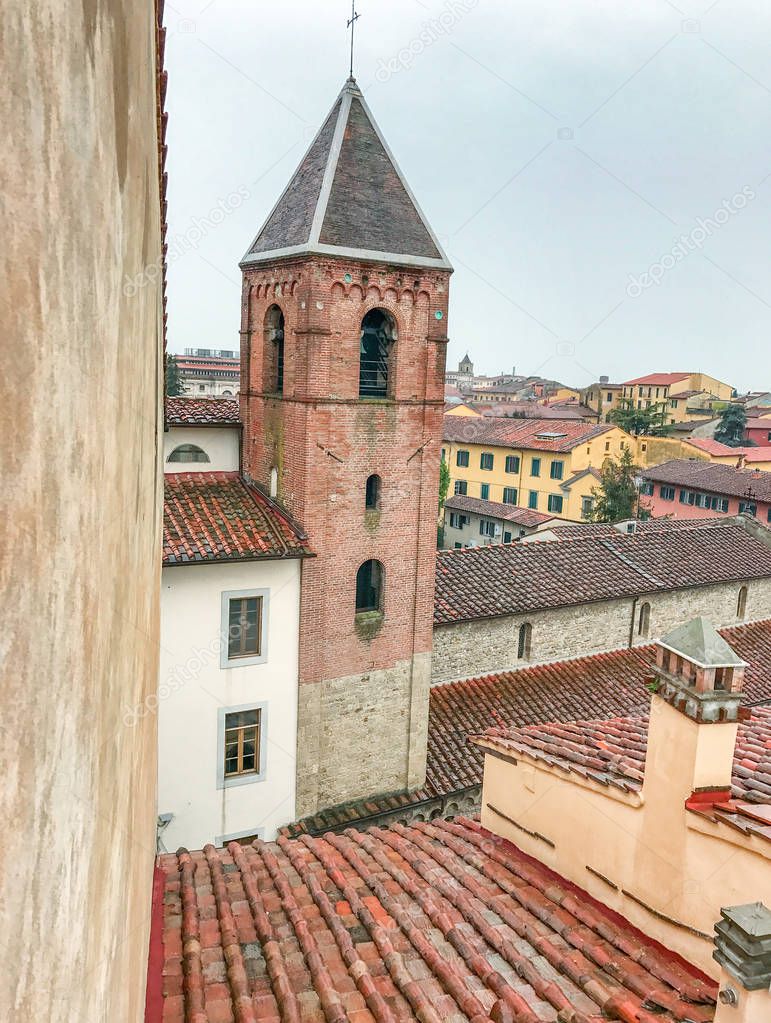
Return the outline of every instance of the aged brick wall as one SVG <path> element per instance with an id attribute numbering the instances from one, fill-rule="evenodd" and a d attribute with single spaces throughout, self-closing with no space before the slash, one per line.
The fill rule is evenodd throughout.
<path id="1" fill-rule="evenodd" d="M 394 788 L 421 786 L 425 771 L 425 737 L 432 626 L 437 502 L 449 275 L 448 271 L 405 269 L 323 257 L 310 257 L 244 270 L 242 317 L 242 408 L 245 472 L 265 487 L 276 469 L 279 500 L 307 531 L 317 558 L 304 563 L 301 603 L 297 816 L 314 812 L 317 807 Z M 397 324 L 398 338 L 392 349 L 389 398 L 359 399 L 359 344 L 361 320 L 373 307 L 388 310 Z M 355 577 L 360 564 L 371 557 L 381 561 L 385 571 L 383 620 L 364 630 L 355 619 Z M 272 306 L 279 305 L 285 318 L 283 395 L 272 394 L 265 325 Z M 365 484 L 370 473 L 382 479 L 380 510 L 365 513 Z M 360 741 L 359 723 L 370 729 L 370 741 Z"/>
<path id="2" fill-rule="evenodd" d="M 638 644 L 659 638 L 680 624 L 702 614 L 719 627 L 734 625 L 740 621 L 736 616 L 738 591 L 742 584 L 738 582 L 685 589 L 641 596 L 634 607 L 632 599 L 600 602 L 538 612 L 525 616 L 510 616 L 440 626 L 435 629 L 432 671 L 432 684 L 520 667 L 525 663 L 516 659 L 519 626 L 526 621 L 532 624 L 531 663 L 565 659 L 628 646 L 634 611 L 633 643 Z M 771 617 L 771 579 L 747 581 L 748 593 L 746 621 L 759 620 Z M 639 605 L 646 600 L 651 606 L 649 637 L 640 637 L 637 632 Z"/>

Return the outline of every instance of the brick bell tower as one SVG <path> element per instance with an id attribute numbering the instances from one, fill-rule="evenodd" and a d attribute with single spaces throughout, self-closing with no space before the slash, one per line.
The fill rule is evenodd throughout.
<path id="1" fill-rule="evenodd" d="M 289 184 L 242 260 L 241 411 L 244 428 L 243 469 L 303 525 L 317 556 L 302 565 L 297 766 L 297 816 L 370 795 L 420 787 L 425 779 L 438 494 L 450 265 L 395 162 L 353 78 L 349 78 Z"/>

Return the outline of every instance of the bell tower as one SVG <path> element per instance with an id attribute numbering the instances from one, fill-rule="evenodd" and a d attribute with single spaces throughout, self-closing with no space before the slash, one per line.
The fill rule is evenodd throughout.
<path id="1" fill-rule="evenodd" d="M 370 795 L 419 787 L 424 783 L 432 629 L 438 489 L 450 265 L 391 154 L 353 78 L 349 78 L 292 179 L 242 260 L 241 414 L 244 427 L 243 470 L 303 525 L 316 556 L 304 562 L 301 596 L 297 769 L 297 816 Z"/>

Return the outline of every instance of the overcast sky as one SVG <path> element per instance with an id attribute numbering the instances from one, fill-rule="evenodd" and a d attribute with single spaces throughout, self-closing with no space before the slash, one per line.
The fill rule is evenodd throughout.
<path id="1" fill-rule="evenodd" d="M 769 245 L 771 241 L 771 7 L 767 0 L 476 0 L 357 0 L 356 77 L 392 150 L 456 270 L 451 284 L 448 365 L 455 365 L 467 349 L 480 373 L 515 368 L 583 386 L 603 373 L 618 381 L 651 371 L 704 370 L 743 389 L 771 388 Z M 189 347 L 238 348 L 240 260 L 347 78 L 349 0 L 166 0 L 169 131 L 169 339 L 172 352 Z"/>

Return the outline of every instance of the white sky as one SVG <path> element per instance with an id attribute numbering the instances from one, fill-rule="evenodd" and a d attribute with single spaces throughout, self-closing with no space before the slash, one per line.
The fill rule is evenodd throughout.
<path id="1" fill-rule="evenodd" d="M 358 0 L 356 77 L 407 179 L 456 268 L 451 285 L 449 366 L 468 350 L 480 373 L 511 368 L 584 385 L 604 373 L 618 381 L 649 371 L 704 370 L 745 389 L 771 389 L 771 285 L 768 274 L 771 227 L 771 4 L 764 0 L 473 0 Z M 238 349 L 240 274 L 237 264 L 299 161 L 347 76 L 349 0 L 175 0 L 166 3 L 169 130 L 169 341 L 172 352 L 191 347 Z M 680 259 L 664 270 L 660 262 L 683 235 Z M 428 46 L 419 40 L 426 24 L 442 16 L 445 31 L 431 30 Z M 656 263 L 661 281 L 643 288 L 640 277 Z M 708 234 L 699 226 L 729 202 Z"/>

